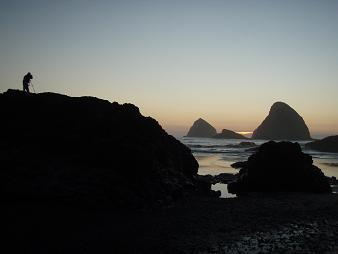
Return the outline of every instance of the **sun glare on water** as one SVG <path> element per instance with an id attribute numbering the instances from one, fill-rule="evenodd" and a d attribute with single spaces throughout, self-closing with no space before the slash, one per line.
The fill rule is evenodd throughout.
<path id="1" fill-rule="evenodd" d="M 248 135 L 254 133 L 251 131 L 238 131 L 240 132 L 235 132 L 242 135 Z"/>

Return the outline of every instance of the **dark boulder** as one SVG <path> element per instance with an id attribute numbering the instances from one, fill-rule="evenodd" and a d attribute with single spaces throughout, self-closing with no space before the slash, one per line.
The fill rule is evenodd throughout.
<path id="1" fill-rule="evenodd" d="M 149 204 L 161 204 L 180 197 L 187 192 L 196 188 L 195 178 L 198 170 L 198 164 L 188 148 L 163 130 L 156 120 L 141 115 L 138 108 L 131 104 L 119 104 L 91 97 L 71 97 L 52 93 L 28 94 L 18 91 L 10 90 L 0 95 L 0 113 L 1 117 L 0 134 L 0 165 L 1 198 L 13 200 L 18 199 L 67 200 L 93 203 L 108 202 L 117 206 L 145 206 Z"/>
<path id="2" fill-rule="evenodd" d="M 285 103 L 281 102 L 275 102 L 272 106 L 268 115 L 257 129 L 253 132 L 252 139 L 273 140 L 310 140 L 311 138 L 309 130 L 302 117 L 293 109 Z"/>
<path id="3" fill-rule="evenodd" d="M 233 163 L 230 165 L 232 168 L 239 169 L 240 169 L 247 166 L 248 164 L 248 162 L 246 161 L 241 161 Z"/>
<path id="4" fill-rule="evenodd" d="M 192 126 L 189 130 L 186 136 L 189 137 L 197 137 L 208 138 L 212 137 L 217 134 L 216 130 L 214 127 L 204 120 L 200 118 L 194 122 Z"/>
<path id="5" fill-rule="evenodd" d="M 233 181 L 237 178 L 237 174 L 225 173 L 221 173 L 219 174 L 214 176 L 213 179 L 213 184 L 218 183 L 222 183 L 226 184 Z"/>
<path id="6" fill-rule="evenodd" d="M 221 195 L 221 192 L 212 190 L 211 189 L 212 184 L 214 184 L 212 180 L 213 180 L 213 177 L 210 175 L 198 175 L 196 178 L 196 188 L 197 194 L 202 195 L 200 196 L 218 197 Z"/>
<path id="7" fill-rule="evenodd" d="M 228 184 L 228 189 L 230 193 L 241 194 L 249 192 L 306 192 L 331 193 L 331 188 L 327 179 L 320 169 L 312 164 L 313 162 L 311 156 L 303 153 L 298 143 L 284 142 L 278 142 L 270 141 L 260 146 L 257 152 L 250 156 L 246 162 L 237 163 L 236 167 L 241 167 L 237 180 L 235 182 Z"/>
<path id="8" fill-rule="evenodd" d="M 248 138 L 242 135 L 230 130 L 224 129 L 223 129 L 221 133 L 214 135 L 213 138 L 222 139 L 248 139 Z"/>
<path id="9" fill-rule="evenodd" d="M 321 140 L 317 140 L 306 144 L 305 147 L 307 149 L 315 150 L 323 152 L 329 152 L 338 153 L 338 135 L 334 136 L 330 136 L 325 138 Z"/>

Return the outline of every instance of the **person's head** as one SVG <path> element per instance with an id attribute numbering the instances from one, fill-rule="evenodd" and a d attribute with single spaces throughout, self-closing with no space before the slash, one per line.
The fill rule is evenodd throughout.
<path id="1" fill-rule="evenodd" d="M 27 76 L 30 76 L 28 77 L 33 78 L 32 74 L 29 72 L 28 71 Z"/>

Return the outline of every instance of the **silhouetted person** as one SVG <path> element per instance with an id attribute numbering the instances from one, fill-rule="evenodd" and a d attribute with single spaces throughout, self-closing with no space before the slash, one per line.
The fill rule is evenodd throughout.
<path id="1" fill-rule="evenodd" d="M 23 91 L 29 93 L 30 93 L 29 88 L 30 83 L 33 78 L 32 74 L 29 72 L 24 76 L 23 81 Z"/>

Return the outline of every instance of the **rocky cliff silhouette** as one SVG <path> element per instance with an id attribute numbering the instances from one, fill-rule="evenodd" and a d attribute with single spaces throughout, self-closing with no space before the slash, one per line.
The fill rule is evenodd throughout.
<path id="1" fill-rule="evenodd" d="M 208 138 L 212 137 L 217 134 L 216 129 L 206 121 L 203 119 L 200 118 L 194 122 L 192 126 L 189 130 L 186 136 L 189 137 L 199 137 Z"/>
<path id="2" fill-rule="evenodd" d="M 257 129 L 253 132 L 252 139 L 275 140 L 310 140 L 311 138 L 309 130 L 302 117 L 293 109 L 285 103 L 281 102 L 275 102 L 272 106 L 268 115 Z"/>
<path id="3" fill-rule="evenodd" d="M 164 131 L 156 120 L 141 115 L 138 108 L 131 104 L 119 104 L 92 97 L 70 97 L 54 93 L 26 94 L 19 91 L 10 90 L 0 95 L 0 107 L 1 123 L 0 127 L 1 177 L 1 196 L 6 199 L 43 199 L 52 200 L 56 199 L 95 202 L 107 201 L 120 206 L 142 206 L 148 204 L 160 204 L 169 202 L 196 188 L 195 179 L 199 165 L 188 148 Z"/>

